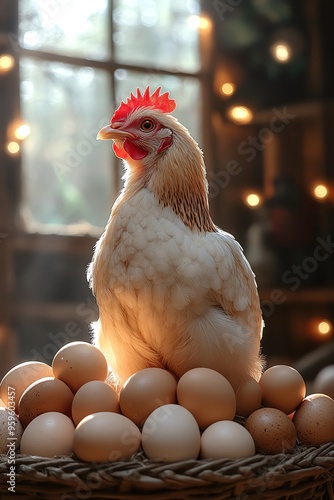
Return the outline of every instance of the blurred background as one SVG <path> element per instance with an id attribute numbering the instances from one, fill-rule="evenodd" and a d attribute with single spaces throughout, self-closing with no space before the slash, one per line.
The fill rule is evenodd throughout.
<path id="1" fill-rule="evenodd" d="M 115 107 L 135 89 L 160 86 L 177 101 L 176 117 L 185 124 L 203 149 L 206 161 L 211 212 L 215 223 L 238 238 L 257 276 L 265 325 L 262 349 L 270 365 L 283 362 L 298 367 L 308 379 L 323 366 L 334 362 L 332 333 L 334 318 L 334 180 L 334 103 L 333 34 L 334 3 L 330 0 L 184 0 L 47 0 L 1 0 L 0 9 L 0 376 L 19 361 L 38 360 L 50 363 L 56 351 L 64 344 L 76 340 L 89 340 L 89 323 L 97 318 L 96 304 L 84 276 L 96 241 L 101 233 L 122 183 L 122 166 L 114 156 L 108 143 L 98 143 L 95 138 L 100 127 L 108 123 Z"/>

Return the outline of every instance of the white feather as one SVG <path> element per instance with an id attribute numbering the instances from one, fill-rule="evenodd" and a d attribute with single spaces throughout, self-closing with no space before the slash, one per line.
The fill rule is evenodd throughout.
<path id="1" fill-rule="evenodd" d="M 240 246 L 231 235 L 222 231 L 208 233 L 190 230 L 170 208 L 162 206 L 149 189 L 143 189 L 131 198 L 130 203 L 118 206 L 117 216 L 111 218 L 94 256 L 92 284 L 95 291 L 100 311 L 100 321 L 94 325 L 95 342 L 106 354 L 116 377 L 123 382 L 131 374 L 147 366 L 165 366 L 180 376 L 186 371 L 196 366 L 206 366 L 217 370 L 227 376 L 235 387 L 250 375 L 259 378 L 262 364 L 259 355 L 259 344 L 261 332 L 261 317 L 253 274 L 243 254 Z"/>

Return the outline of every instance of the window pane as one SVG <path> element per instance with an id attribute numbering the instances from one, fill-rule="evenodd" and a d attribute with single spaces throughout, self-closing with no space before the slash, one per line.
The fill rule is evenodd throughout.
<path id="1" fill-rule="evenodd" d="M 190 77 L 179 77 L 172 75 L 163 75 L 156 73 L 143 72 L 143 73 L 121 69 L 115 71 L 116 90 L 116 101 L 118 103 L 127 99 L 131 92 L 135 93 L 137 86 L 143 92 L 149 84 L 152 91 L 161 86 L 162 92 L 166 91 L 170 92 L 170 97 L 176 100 L 177 106 L 173 114 L 182 124 L 186 126 L 191 134 L 200 144 L 202 135 L 201 124 L 201 93 L 200 82 L 196 78 Z"/>
<path id="2" fill-rule="evenodd" d="M 22 161 L 24 180 L 24 213 L 29 223 L 52 224 L 72 224 L 87 222 L 96 226 L 104 226 L 110 209 L 112 174 L 112 151 L 96 141 L 96 134 L 100 127 L 109 121 L 111 112 L 110 79 L 108 73 L 88 67 L 82 68 L 55 62 L 40 62 L 30 58 L 21 58 L 21 106 L 23 119 L 30 124 L 31 134 L 23 143 Z"/>
<path id="3" fill-rule="evenodd" d="M 195 72 L 200 69 L 199 52 L 198 47 L 199 43 L 198 30 L 191 21 L 191 16 L 199 13 L 198 1 L 194 0 L 190 1 L 170 0 L 159 1 L 151 0 L 115 0 L 113 13 L 114 31 L 113 39 L 115 47 L 115 57 L 118 62 L 139 65 L 150 66 L 178 71 Z"/>
<path id="4" fill-rule="evenodd" d="M 22 46 L 28 49 L 42 50 L 91 59 L 104 60 L 110 56 L 108 28 L 108 0 L 70 0 L 62 1 L 26 0 L 20 0 L 20 42 Z"/>

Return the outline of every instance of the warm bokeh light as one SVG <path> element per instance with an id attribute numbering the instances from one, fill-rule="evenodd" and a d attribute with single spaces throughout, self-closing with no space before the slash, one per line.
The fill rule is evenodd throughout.
<path id="1" fill-rule="evenodd" d="M 261 196 L 256 193 L 248 193 L 245 197 L 245 203 L 250 207 L 254 207 L 258 206 L 261 202 Z"/>
<path id="2" fill-rule="evenodd" d="M 23 140 L 29 136 L 30 132 L 30 127 L 28 124 L 24 123 L 20 124 L 22 125 L 17 126 L 14 132 L 15 136 L 18 140 Z"/>
<path id="3" fill-rule="evenodd" d="M 240 106 L 235 106 L 231 107 L 228 111 L 228 115 L 231 120 L 238 124 L 247 124 L 251 122 L 253 118 L 253 115 L 251 111 L 248 107 L 239 105 Z"/>
<path id="4" fill-rule="evenodd" d="M 9 54 L 3 54 L 1 55 L 0 56 L 0 73 L 5 73 L 9 71 L 14 67 L 15 61 L 13 57 Z"/>
<path id="5" fill-rule="evenodd" d="M 194 15 L 189 18 L 189 21 L 192 26 L 197 28 L 201 30 L 206 30 L 210 28 L 211 24 L 211 22 L 207 17 L 203 16 Z"/>
<path id="6" fill-rule="evenodd" d="M 274 58 L 279 62 L 284 63 L 290 60 L 291 58 L 291 49 L 290 47 L 287 43 L 283 42 L 277 42 L 271 46 L 271 52 Z"/>
<path id="7" fill-rule="evenodd" d="M 332 330 L 332 326 L 331 322 L 327 320 L 323 320 L 318 323 L 318 328 L 317 326 L 318 332 L 319 334 L 325 336 L 330 334 Z"/>
<path id="8" fill-rule="evenodd" d="M 230 96 L 234 94 L 235 90 L 235 86 L 233 83 L 227 82 L 223 84 L 221 88 L 221 93 L 226 96 Z"/>
<path id="9" fill-rule="evenodd" d="M 328 195 L 328 188 L 323 184 L 319 184 L 315 186 L 313 192 L 314 196 L 319 199 L 323 199 L 327 197 Z"/>
<path id="10" fill-rule="evenodd" d="M 20 145 L 15 141 L 11 141 L 7 143 L 6 148 L 9 154 L 15 155 L 16 154 L 20 151 Z"/>

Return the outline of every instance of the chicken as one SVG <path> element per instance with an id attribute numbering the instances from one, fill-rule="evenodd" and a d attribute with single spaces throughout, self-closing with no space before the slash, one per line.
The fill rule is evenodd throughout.
<path id="1" fill-rule="evenodd" d="M 250 376 L 258 380 L 262 371 L 263 361 L 259 350 L 263 323 L 254 275 L 237 240 L 214 224 L 209 213 L 206 173 L 202 152 L 187 130 L 171 113 L 176 107 L 176 102 L 159 88 L 151 94 L 149 87 L 142 94 L 139 89 L 120 105 L 112 117 L 109 125 L 99 131 L 97 139 L 112 139 L 115 154 L 125 162 L 124 186 L 112 209 L 106 228 L 96 245 L 88 276 L 99 310 L 99 320 L 93 324 L 93 341 L 106 356 L 116 382 L 120 388 L 130 375 L 146 367 L 160 367 L 170 370 L 178 377 L 194 367 L 207 367 L 222 373 L 235 389 Z"/>

